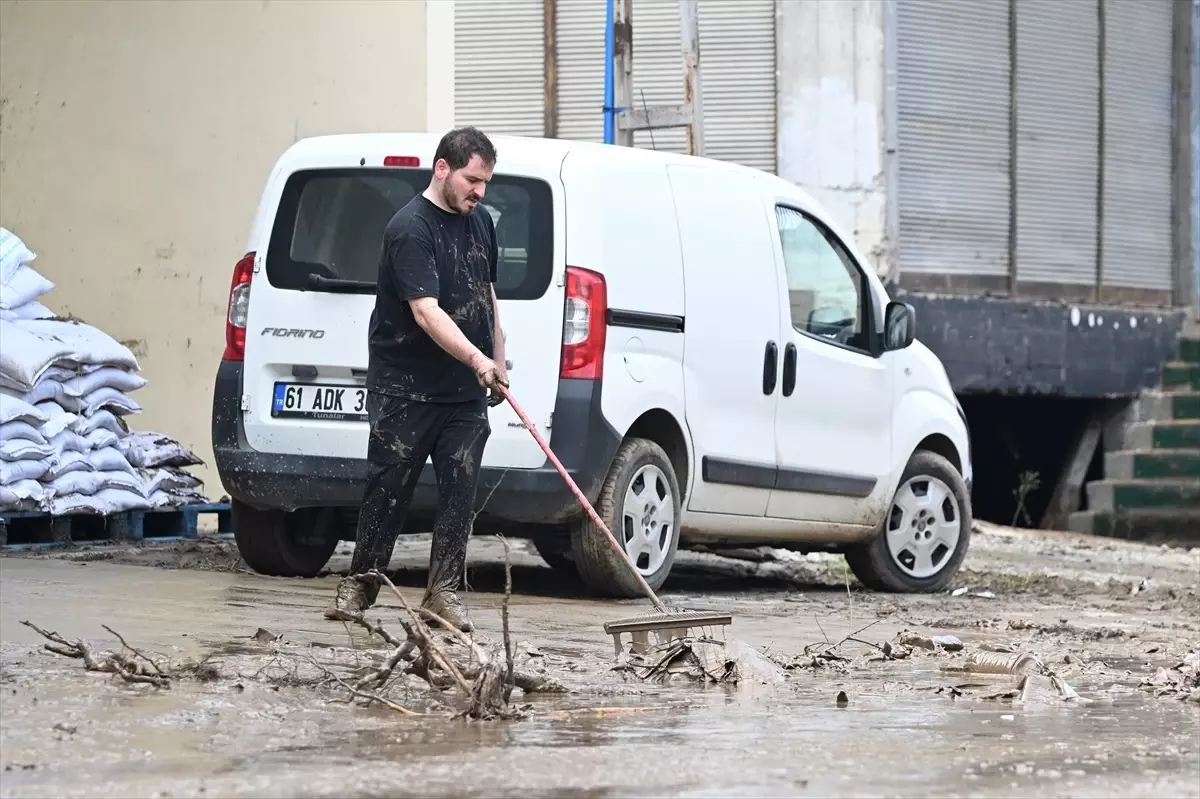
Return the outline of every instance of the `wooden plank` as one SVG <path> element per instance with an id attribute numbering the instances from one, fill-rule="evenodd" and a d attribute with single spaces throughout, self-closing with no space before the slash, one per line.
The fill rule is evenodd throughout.
<path id="1" fill-rule="evenodd" d="M 617 128 L 622 131 L 630 131 L 692 126 L 692 115 L 691 108 L 685 104 L 676 106 L 660 106 L 652 107 L 642 110 L 628 110 L 617 113 Z"/>
<path id="2" fill-rule="evenodd" d="M 1083 430 L 1076 436 L 1062 472 L 1059 477 L 1053 493 L 1041 520 L 1040 528 L 1044 530 L 1065 529 L 1070 514 L 1080 509 L 1079 502 L 1089 466 L 1095 454 L 1108 414 L 1102 409 L 1093 412 Z"/>

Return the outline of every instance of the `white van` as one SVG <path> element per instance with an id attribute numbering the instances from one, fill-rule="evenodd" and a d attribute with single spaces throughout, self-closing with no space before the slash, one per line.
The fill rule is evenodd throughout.
<path id="1" fill-rule="evenodd" d="M 631 148 L 556 140 L 495 137 L 499 161 L 483 202 L 495 220 L 499 246 L 498 292 L 514 395 L 654 588 L 665 583 L 679 545 L 761 545 L 842 552 L 863 584 L 885 591 L 929 591 L 946 586 L 966 554 L 970 532 L 971 461 L 966 422 L 940 361 L 914 338 L 913 309 L 890 298 L 861 252 L 808 194 L 776 176 L 726 163 Z M 260 573 L 302 577 L 319 573 L 339 540 L 352 540 L 365 478 L 367 336 L 382 231 L 394 212 L 427 186 L 438 137 L 432 133 L 324 136 L 300 141 L 282 155 L 265 185 L 244 256 L 235 267 L 228 314 L 227 348 L 216 378 L 212 432 L 217 469 L 232 500 L 235 538 L 246 562 Z M 530 538 L 550 566 L 575 573 L 592 592 L 630 597 L 639 591 L 513 410 L 504 403 L 490 410 L 493 431 L 484 455 L 475 531 Z M 406 532 L 429 530 L 437 485 L 427 464 Z"/>

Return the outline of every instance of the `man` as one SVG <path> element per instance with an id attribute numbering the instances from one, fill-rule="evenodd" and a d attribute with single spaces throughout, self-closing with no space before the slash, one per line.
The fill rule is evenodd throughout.
<path id="1" fill-rule="evenodd" d="M 438 142 L 430 185 L 395 214 L 383 233 L 376 301 L 369 332 L 368 399 L 370 474 L 360 514 L 350 575 L 340 581 L 334 605 L 324 615 L 333 620 L 364 611 L 376 601 L 379 586 L 358 581 L 355 576 L 387 566 L 425 461 L 431 454 L 438 485 L 438 502 L 427 586 L 422 606 L 465 632 L 474 629 L 456 592 L 464 570 L 467 541 L 471 533 L 481 456 L 490 431 L 486 408 L 503 400 L 496 387 L 508 384 L 495 291 L 497 246 L 493 220 L 480 204 L 496 163 L 496 151 L 488 138 L 472 126 L 451 130 Z"/>

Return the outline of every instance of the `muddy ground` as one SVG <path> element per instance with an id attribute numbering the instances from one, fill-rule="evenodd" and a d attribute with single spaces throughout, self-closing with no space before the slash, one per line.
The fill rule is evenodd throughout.
<path id="1" fill-rule="evenodd" d="M 345 674 L 388 650 L 356 626 L 323 620 L 321 613 L 349 559 L 346 544 L 330 563 L 331 574 L 312 580 L 269 579 L 247 572 L 231 542 L 217 541 L 16 553 L 0 558 L 0 796 L 649 796 L 1200 796 L 1200 696 L 1177 666 L 1200 647 L 1200 550 L 1168 549 L 1074 535 L 985 527 L 977 535 L 953 590 L 929 596 L 888 596 L 861 590 L 838 557 L 787 555 L 761 563 L 683 552 L 662 595 L 671 604 L 736 614 L 728 634 L 766 654 L 771 663 L 735 685 L 651 684 L 618 670 L 602 621 L 643 611 L 647 603 L 583 600 L 523 542 L 513 542 L 512 639 L 526 660 L 566 685 L 568 694 L 512 694 L 524 718 L 481 722 L 447 717 L 455 700 L 411 676 L 394 681 L 387 697 L 405 707 L 440 715 L 412 717 L 381 706 L 355 706 L 325 672 Z M 161 663 L 205 660 L 208 667 L 164 689 L 121 682 L 42 648 L 43 640 L 23 619 L 113 653 L 121 648 L 104 624 Z M 504 577 L 502 548 L 494 538 L 477 538 L 471 544 L 467 601 L 483 641 L 499 641 Z M 1017 677 L 953 671 L 983 649 L 1035 653 L 1080 696 L 1066 701 L 1057 690 L 1016 696 Z M 394 578 L 409 602 L 419 601 L 429 539 L 402 540 L 393 559 Z M 962 651 L 912 647 L 912 636 L 957 636 Z M 401 605 L 385 592 L 371 617 L 398 627 Z"/>

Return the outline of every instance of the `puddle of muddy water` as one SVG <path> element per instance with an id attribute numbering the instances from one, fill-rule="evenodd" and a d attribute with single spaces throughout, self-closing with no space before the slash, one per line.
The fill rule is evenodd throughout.
<path id="1" fill-rule="evenodd" d="M 732 606 L 737 613 L 734 634 L 763 649 L 794 654 L 816 641 L 836 640 L 875 620 L 863 637 L 883 642 L 918 618 L 939 618 L 966 643 L 1013 640 L 1059 660 L 1066 654 L 1104 660 L 1114 669 L 1070 680 L 1093 704 L 1019 705 L 950 697 L 936 688 L 966 683 L 1007 684 L 1008 679 L 943 673 L 936 657 L 852 669 L 792 670 L 785 686 L 696 689 L 631 685 L 601 668 L 612 657 L 602 620 L 628 614 L 628 604 L 573 600 L 562 589 L 512 597 L 514 640 L 528 640 L 548 657 L 578 668 L 565 674 L 576 694 L 531 699 L 535 713 L 524 721 L 481 724 L 409 717 L 329 701 L 332 693 L 253 682 L 180 683 L 164 692 L 129 688 L 81 670 L 77 663 L 36 651 L 41 639 L 16 622 L 22 618 L 112 647 L 100 624 L 108 623 L 136 644 L 179 658 L 217 651 L 244 672 L 264 665 L 273 650 L 250 636 L 261 626 L 316 654 L 337 647 L 376 647 L 360 632 L 319 618 L 335 580 L 275 580 L 231 572 L 166 571 L 101 562 L 86 565 L 52 560 L 0 559 L 4 599 L 0 606 L 0 796 L 521 796 L 829 796 L 1200 796 L 1200 706 L 1134 693 L 1112 699 L 1100 695 L 1118 665 L 1133 686 L 1156 664 L 1139 635 L 1152 631 L 1164 662 L 1196 638 L 1194 621 L 1175 609 L 1152 615 L 1140 597 L 1102 608 L 1062 597 L 1049 602 L 886 596 L 826 588 L 704 593 L 697 582 L 668 599 L 698 606 Z M 471 593 L 471 613 L 492 637 L 499 629 L 499 596 Z M 1036 615 L 1051 626 L 1068 616 L 1072 625 L 1052 634 L 1003 627 L 1004 620 Z M 1126 632 L 1117 638 L 1088 637 L 1089 625 L 1109 624 L 1123 612 Z M 377 610 L 383 620 L 399 616 L 399 606 L 384 602 Z M 845 708 L 834 702 L 839 690 L 849 695 Z"/>

